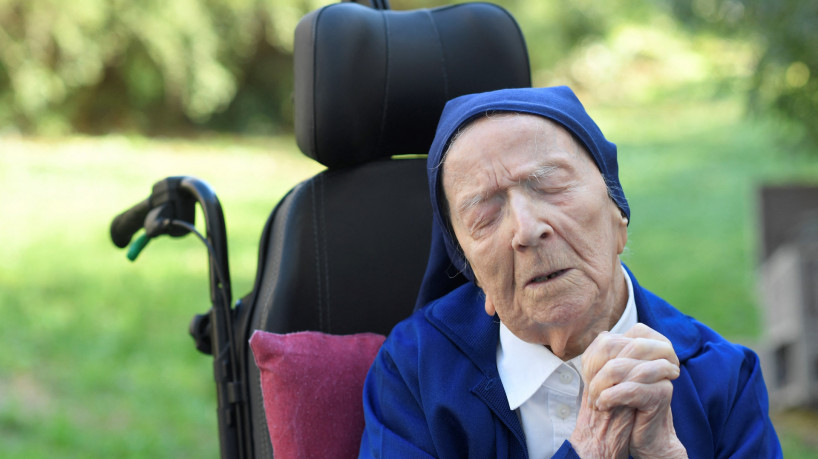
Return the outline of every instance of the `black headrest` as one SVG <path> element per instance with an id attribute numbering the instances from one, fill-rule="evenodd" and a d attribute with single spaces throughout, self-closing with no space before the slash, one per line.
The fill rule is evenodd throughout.
<path id="1" fill-rule="evenodd" d="M 313 11 L 301 20 L 295 31 L 295 127 L 297 144 L 304 153 L 327 167 L 341 167 L 397 155 L 427 153 L 442 109 L 446 101 L 460 95 L 504 88 L 530 86 L 530 68 L 524 39 L 516 23 L 509 13 L 498 6 L 485 3 L 470 3 L 438 8 L 407 11 L 376 10 L 353 3 L 338 3 Z"/>

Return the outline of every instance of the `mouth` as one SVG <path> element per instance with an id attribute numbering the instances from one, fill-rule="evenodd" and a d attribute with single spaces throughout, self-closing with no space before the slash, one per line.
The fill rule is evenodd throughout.
<path id="1" fill-rule="evenodd" d="M 538 276 L 531 279 L 528 284 L 530 285 L 533 284 L 544 283 L 557 278 L 563 275 L 568 272 L 568 269 L 560 269 L 562 270 L 557 270 L 545 275 Z"/>

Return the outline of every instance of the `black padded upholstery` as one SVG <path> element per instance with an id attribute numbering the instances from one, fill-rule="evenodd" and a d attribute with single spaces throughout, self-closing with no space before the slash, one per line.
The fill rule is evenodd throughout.
<path id="1" fill-rule="evenodd" d="M 262 234 L 255 288 L 243 301 L 247 316 L 246 337 L 256 329 L 285 333 L 310 329 L 340 335 L 366 331 L 387 334 L 398 321 L 412 313 L 427 260 L 431 233 L 431 208 L 428 195 L 425 158 L 393 159 L 395 155 L 426 155 L 441 111 L 447 99 L 467 93 L 531 85 L 526 47 L 517 25 L 505 10 L 490 4 L 464 4 L 436 9 L 401 12 L 374 10 L 352 3 L 339 3 L 311 12 L 298 25 L 295 38 L 295 103 L 297 143 L 304 153 L 327 166 L 327 170 L 296 186 L 275 208 Z M 244 367 L 247 375 L 254 455 L 269 458 L 272 453 L 263 408 L 258 371 L 245 347 Z"/>
<path id="2" fill-rule="evenodd" d="M 425 267 L 429 244 L 431 208 L 416 184 L 426 182 L 425 159 L 380 160 L 353 168 L 327 171 L 299 185 L 282 201 L 273 219 L 266 259 L 279 262 L 279 270 L 274 265 L 265 270 L 258 303 L 273 306 L 257 309 L 257 321 L 269 331 L 284 333 L 299 330 L 316 330 L 328 333 L 347 334 L 368 331 L 387 334 L 396 322 L 396 313 L 405 317 L 411 311 Z"/>
<path id="3" fill-rule="evenodd" d="M 344 166 L 396 155 L 426 153 L 432 141 L 439 114 L 446 101 L 460 95 L 497 89 L 530 85 L 530 71 L 525 43 L 514 19 L 503 9 L 488 3 L 470 3 L 428 10 L 396 11 L 373 10 L 354 3 L 343 3 L 328 6 L 305 16 L 296 29 L 295 72 L 296 136 L 298 145 L 305 154 L 330 167 Z"/>

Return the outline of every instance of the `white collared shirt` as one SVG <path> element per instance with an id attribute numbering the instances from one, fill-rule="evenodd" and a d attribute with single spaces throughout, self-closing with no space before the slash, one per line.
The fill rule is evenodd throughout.
<path id="1" fill-rule="evenodd" d="M 550 458 L 570 436 L 574 429 L 580 407 L 583 387 L 581 355 L 564 362 L 543 345 L 528 343 L 516 337 L 502 322 L 496 357 L 499 374 L 509 402 L 510 409 L 516 411 L 524 431 L 530 458 Z M 622 316 L 610 332 L 623 334 L 638 322 L 631 278 L 623 268 L 628 289 L 628 300 Z"/>

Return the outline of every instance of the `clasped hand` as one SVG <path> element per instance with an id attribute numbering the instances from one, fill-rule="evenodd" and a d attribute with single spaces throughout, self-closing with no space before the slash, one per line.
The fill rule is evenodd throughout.
<path id="1" fill-rule="evenodd" d="M 662 335 L 643 324 L 637 324 L 623 335 L 602 332 L 586 350 L 582 358 L 585 387 L 576 427 L 569 440 L 581 458 L 627 458 L 629 454 L 636 458 L 668 458 L 687 457 L 685 450 L 675 433 L 670 405 L 673 389 L 671 382 L 680 375 L 679 361 L 669 340 Z"/>

